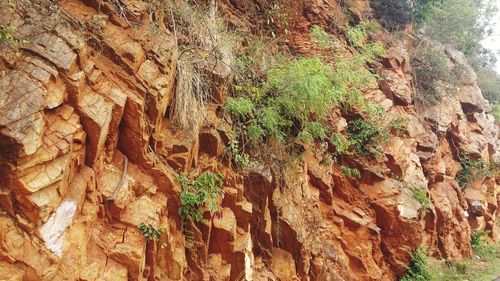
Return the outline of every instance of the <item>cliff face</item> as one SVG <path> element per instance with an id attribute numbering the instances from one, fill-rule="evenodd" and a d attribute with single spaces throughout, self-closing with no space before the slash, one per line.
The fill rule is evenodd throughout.
<path id="1" fill-rule="evenodd" d="M 491 230 L 493 240 L 498 237 L 499 179 L 482 177 L 463 191 L 454 179 L 460 169 L 459 152 L 465 151 L 488 162 L 499 155 L 498 129 L 476 83 L 476 76 L 461 54 L 447 48 L 450 72 L 460 65 L 462 73 L 455 96 L 446 96 L 433 106 L 416 101 L 409 70 L 411 47 L 382 33 L 371 35 L 386 43 L 388 53 L 375 67 L 380 78 L 378 83 L 365 91 L 366 98 L 383 105 L 389 114 L 406 118 L 401 133 L 392 135 L 380 160 L 348 159 L 363 175 L 359 181 L 346 176 L 336 164 L 320 164 L 320 147 L 306 148 L 302 159 L 284 179 L 278 180 L 273 165 L 261 165 L 246 173 L 235 172 L 224 156 L 230 127 L 220 105 L 210 104 L 200 130 L 175 130 L 169 117 L 174 91 L 178 53 L 175 35 L 162 24 L 151 33 L 152 18 L 164 16 L 152 13 L 147 1 L 121 1 L 127 12 L 126 18 L 113 2 L 64 0 L 57 3 L 48 1 L 1 2 L 0 25 L 15 27 L 15 37 L 29 42 L 1 42 L 0 80 L 0 280 L 392 280 L 404 273 L 414 249 L 424 243 L 436 257 L 455 259 L 471 257 L 470 235 L 473 230 Z M 221 214 L 204 224 L 189 225 L 190 233 L 183 233 L 183 223 L 178 213 L 180 186 L 175 177 L 177 170 L 213 170 L 225 175 Z M 314 53 L 307 34 L 312 24 L 326 25 L 345 20 L 340 5 L 332 1 L 294 1 L 288 14 L 288 45 L 300 54 Z M 254 7 L 246 1 L 222 2 L 219 7 L 235 26 L 248 29 L 245 19 Z M 212 93 L 220 100 L 227 95 L 228 76 L 215 72 Z M 353 1 L 348 8 L 356 20 L 366 19 L 371 13 L 366 1 Z M 429 212 L 424 212 L 406 182 L 423 189 L 432 202 Z M 164 230 L 157 242 L 146 239 L 138 227 L 142 223 L 150 223 Z M 333 123 L 341 127 L 347 121 L 335 114 Z"/>

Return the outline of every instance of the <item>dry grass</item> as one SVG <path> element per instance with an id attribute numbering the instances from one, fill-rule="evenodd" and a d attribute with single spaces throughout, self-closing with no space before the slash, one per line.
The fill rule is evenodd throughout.
<path id="1" fill-rule="evenodd" d="M 191 62 L 190 60 L 180 60 L 177 65 L 177 75 L 175 93 L 172 109 L 173 111 L 171 116 L 174 123 L 182 129 L 192 129 L 191 132 L 196 132 L 201 127 L 205 113 L 205 105 L 208 98 L 208 93 L 201 74 Z"/>
<path id="2" fill-rule="evenodd" d="M 209 76 L 209 72 L 217 68 L 229 68 L 233 57 L 233 51 L 237 37 L 227 29 L 226 23 L 214 16 L 213 11 L 207 6 L 194 6 L 185 1 L 170 1 L 163 6 L 167 16 L 170 15 L 170 27 L 174 32 L 178 42 L 179 50 L 177 69 L 177 80 L 172 117 L 175 125 L 182 129 L 197 129 L 202 125 L 205 114 L 206 103 L 210 101 L 211 80 Z"/>

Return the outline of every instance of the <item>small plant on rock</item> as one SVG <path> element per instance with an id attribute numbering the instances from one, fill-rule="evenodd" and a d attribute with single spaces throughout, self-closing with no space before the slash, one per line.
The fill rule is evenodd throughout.
<path id="1" fill-rule="evenodd" d="M 21 54 L 19 50 L 19 47 L 25 45 L 29 43 L 29 40 L 25 39 L 17 39 L 14 35 L 15 31 L 17 30 L 15 26 L 5 25 L 0 25 L 0 43 L 3 43 L 8 47 L 15 51 L 16 56 L 20 56 Z"/>
<path id="2" fill-rule="evenodd" d="M 425 190 L 412 186 L 410 189 L 412 193 L 413 198 L 419 202 L 421 206 L 420 209 L 421 212 L 425 213 L 429 211 L 432 203 L 430 199 L 427 196 L 427 192 L 426 194 Z"/>
<path id="3" fill-rule="evenodd" d="M 479 230 L 475 232 L 471 235 L 471 239 L 470 243 L 473 250 L 476 254 L 481 256 L 486 255 L 493 253 L 494 249 L 494 247 L 490 245 L 489 246 L 484 237 L 485 237 L 490 234 L 491 231 L 487 230 Z"/>
<path id="4" fill-rule="evenodd" d="M 149 241 L 153 241 L 155 242 L 159 240 L 161 236 L 165 231 L 165 229 L 163 228 L 159 228 L 151 224 L 147 223 L 141 223 L 138 227 L 141 232 L 142 235 Z M 164 241 L 161 246 L 162 248 L 166 248 L 167 245 Z"/>
<path id="5" fill-rule="evenodd" d="M 326 48 L 331 47 L 333 43 L 331 38 L 329 34 L 321 27 L 317 25 L 313 25 L 310 30 L 310 36 L 318 43 L 321 48 Z"/>
<path id="6" fill-rule="evenodd" d="M 422 246 L 418 246 L 414 251 L 411 256 L 412 259 L 409 267 L 406 273 L 399 281 L 429 281 L 433 279 L 429 270 L 429 265 L 426 250 Z"/>
<path id="7" fill-rule="evenodd" d="M 179 209 L 180 216 L 185 220 L 192 220 L 195 222 L 203 221 L 203 217 L 202 208 L 206 209 L 212 213 L 219 211 L 220 208 L 217 201 L 221 193 L 223 183 L 223 179 L 222 175 L 208 171 L 197 177 L 193 180 L 189 180 L 186 175 L 177 175 L 176 177 L 182 187 L 182 190 L 180 194 L 181 206 Z"/>
<path id="8" fill-rule="evenodd" d="M 16 28 L 12 26 L 10 26 L 0 25 L 0 39 L 5 42 L 8 43 L 14 43 L 16 40 L 13 34 L 16 30 Z"/>
<path id="9" fill-rule="evenodd" d="M 335 150 L 332 155 L 335 159 L 337 156 L 344 155 L 350 155 L 351 153 L 350 148 L 352 143 L 340 133 L 333 133 L 331 137 L 330 136 L 330 141 L 335 148 Z"/>
<path id="10" fill-rule="evenodd" d="M 377 158 L 381 155 L 382 151 L 381 143 L 387 140 L 389 136 L 389 133 L 387 129 L 376 126 L 375 123 L 359 118 L 349 122 L 347 130 L 349 139 L 352 142 L 352 146 L 355 150 L 358 155 L 363 156 L 369 156 Z"/>
<path id="11" fill-rule="evenodd" d="M 366 39 L 367 41 L 366 34 L 366 29 L 364 24 L 361 24 L 354 27 L 350 27 L 347 31 L 346 36 L 349 43 L 355 47 L 361 48 L 362 47 L 366 44 Z"/>
<path id="12" fill-rule="evenodd" d="M 482 159 L 474 160 L 466 153 L 463 153 L 460 157 L 460 163 L 463 169 L 457 173 L 456 179 L 460 187 L 464 188 L 482 176 L 485 175 L 488 169 L 485 163 Z"/>
<path id="13" fill-rule="evenodd" d="M 239 142 L 237 139 L 233 138 L 229 140 L 228 146 L 228 150 L 231 156 L 231 158 L 236 167 L 244 169 L 250 166 L 252 162 L 249 155 L 244 152 L 239 146 Z"/>
<path id="14" fill-rule="evenodd" d="M 361 173 L 358 169 L 349 167 L 342 165 L 341 164 L 340 168 L 343 174 L 347 176 L 348 177 L 354 177 L 358 179 L 361 178 Z"/>

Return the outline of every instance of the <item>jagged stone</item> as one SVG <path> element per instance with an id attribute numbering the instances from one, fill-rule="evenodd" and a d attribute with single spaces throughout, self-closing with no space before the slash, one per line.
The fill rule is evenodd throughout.
<path id="1" fill-rule="evenodd" d="M 381 159 L 365 159 L 352 155 L 330 157 L 335 148 L 329 142 L 304 144 L 300 160 L 285 163 L 273 160 L 236 171 L 226 150 L 232 127 L 222 105 L 228 94 L 233 69 L 221 62 L 214 65 L 201 62 L 197 65 L 210 84 L 205 85 L 211 94 L 201 128 L 180 130 L 170 120 L 178 57 L 177 45 L 186 41 L 182 29 L 173 30 L 168 12 L 161 12 L 149 2 L 132 0 L 110 2 L 68 0 L 55 3 L 42 1 L 29 5 L 4 5 L 0 11 L 0 25 L 16 27 L 15 39 L 30 39 L 18 49 L 19 57 L 10 48 L 0 48 L 0 229 L 0 280 L 395 280 L 405 272 L 415 247 L 423 243 L 440 258 L 461 259 L 472 255 L 469 241 L 471 230 L 491 230 L 493 238 L 498 237 L 499 177 L 480 177 L 464 190 L 458 188 L 455 177 L 462 168 L 459 159 L 462 152 L 489 162 L 500 155 L 499 129 L 491 115 L 491 107 L 477 88 L 477 78 L 462 54 L 446 47 L 449 71 L 461 70 L 456 95 L 445 95 L 445 82 L 437 90 L 444 97 L 434 105 L 422 104 L 415 96 L 409 71 L 410 56 L 403 39 L 395 39 L 383 29 L 369 32 L 370 39 L 383 41 L 388 49 L 384 58 L 369 65 L 381 78 L 379 82 L 373 81 L 362 91 L 365 99 L 383 107 L 390 121 L 399 116 L 404 120 L 400 130 L 392 129 Z M 275 19 L 269 23 L 278 41 L 286 33 L 285 47 L 306 57 L 318 56 L 334 66 L 331 52 L 349 58 L 357 51 L 341 38 L 330 48 L 319 50 L 308 32 L 314 24 L 330 32 L 348 24 L 348 18 L 336 1 L 298 1 L 287 5 L 285 16 L 287 25 Z M 183 221 L 178 214 L 181 186 L 175 178 L 177 172 L 190 171 L 197 173 L 207 170 L 224 174 L 221 211 L 212 216 L 204 209 L 205 222 Z M 222 17 L 240 30 L 261 33 L 260 26 L 247 21 L 264 8 L 250 1 L 219 1 L 217 17 Z M 325 120 L 334 132 L 345 134 L 347 121 L 365 114 L 354 108 L 348 113 L 335 109 Z M 348 5 L 354 22 L 370 20 L 370 8 L 366 1 L 351 1 Z M 141 223 L 150 223 L 163 230 L 157 242 L 146 239 L 138 228 Z M 423 213 L 412 193 L 412 188 L 420 188 L 432 201 L 429 212 Z M 338 164 L 360 169 L 362 179 L 344 176 Z M 271 159 L 280 158 L 278 150 L 261 151 Z M 241 139 L 245 152 L 250 152 L 245 139 Z"/>
<path id="2" fill-rule="evenodd" d="M 42 111 L 46 90 L 38 83 L 23 72 L 17 71 L 11 71 L 0 78 L 0 150 L 3 156 L 12 158 L 35 153 L 42 143 L 43 131 L 45 124 Z"/>
<path id="3" fill-rule="evenodd" d="M 77 55 L 73 51 L 67 44 L 63 39 L 55 35 L 48 33 L 42 33 L 42 34 L 33 39 L 30 43 L 26 48 L 31 51 L 36 53 L 47 60 L 52 63 L 57 67 L 66 72 L 68 72 L 74 68 L 75 66 Z"/>
<path id="4" fill-rule="evenodd" d="M 102 96 L 89 89 L 87 92 L 78 97 L 77 105 L 77 109 L 80 114 L 81 121 L 83 126 L 84 127 L 89 139 L 86 157 L 86 164 L 92 167 L 94 164 L 99 165 L 99 161 L 103 160 L 103 151 L 105 142 L 107 138 L 112 117 L 113 105 L 105 100 Z"/>
<path id="5" fill-rule="evenodd" d="M 478 86 L 474 84 L 475 85 L 469 86 L 471 85 L 466 85 L 460 88 L 459 92 L 460 102 L 462 106 L 463 110 L 465 114 L 469 114 L 475 112 L 482 112 L 487 110 L 487 106 L 485 101 Z"/>
<path id="6" fill-rule="evenodd" d="M 275 275 L 279 280 L 298 280 L 295 270 L 296 266 L 293 257 L 290 253 L 283 250 L 279 248 L 274 247 L 272 251 L 273 258 L 271 268 Z"/>
<path id="7" fill-rule="evenodd" d="M 399 105 L 403 105 L 403 106 L 411 104 L 413 100 L 411 88 L 407 84 L 406 80 L 393 71 L 383 69 L 381 73 L 381 79 L 379 83 L 380 87 L 382 91 L 388 98 L 393 100 L 395 104 Z"/>

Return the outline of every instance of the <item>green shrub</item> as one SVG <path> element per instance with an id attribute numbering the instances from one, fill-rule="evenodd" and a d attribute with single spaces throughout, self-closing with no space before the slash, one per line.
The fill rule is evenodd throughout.
<path id="1" fill-rule="evenodd" d="M 315 140 L 319 140 L 321 141 L 325 139 L 326 139 L 328 131 L 326 127 L 322 123 L 314 121 L 307 121 L 305 124 L 304 129 L 299 134 L 297 138 L 297 139 L 301 141 L 308 142 Z"/>
<path id="2" fill-rule="evenodd" d="M 228 98 L 225 104 L 225 108 L 232 114 L 232 116 L 238 120 L 243 120 L 248 119 L 254 117 L 255 113 L 255 108 L 254 104 L 250 99 L 243 97 L 237 97 L 235 98 Z"/>
<path id="3" fill-rule="evenodd" d="M 432 276 L 429 270 L 429 265 L 426 250 L 422 246 L 418 246 L 412 254 L 411 258 L 412 258 L 410 265 L 406 273 L 399 281 L 428 281 L 432 280 Z"/>
<path id="4" fill-rule="evenodd" d="M 295 61 L 283 63 L 271 68 L 267 72 L 267 80 L 258 88 L 244 87 L 243 96 L 228 98 L 225 104 L 226 110 L 239 122 L 245 124 L 245 135 L 254 144 L 270 139 L 283 143 L 287 135 L 296 139 L 300 134 L 301 139 L 324 138 L 326 134 L 323 124 L 319 122 L 332 107 L 338 104 L 340 99 L 332 81 L 334 72 L 331 67 L 321 62 L 320 58 L 302 58 Z M 314 115 L 316 120 L 311 120 Z"/>
<path id="5" fill-rule="evenodd" d="M 487 230 L 479 230 L 474 232 L 471 236 L 471 241 L 470 239 L 471 246 L 475 254 L 480 255 L 480 256 L 492 254 L 494 250 L 494 247 L 488 244 L 484 237 L 485 237 L 491 233 L 491 231 Z"/>
<path id="6" fill-rule="evenodd" d="M 372 60 L 376 58 L 385 54 L 385 50 L 383 46 L 380 42 L 368 42 L 367 30 L 371 30 L 376 29 L 381 27 L 375 22 L 363 22 L 358 25 L 353 27 L 348 27 L 346 34 L 347 40 L 351 45 L 355 47 L 361 51 L 360 53 L 365 61 Z"/>
<path id="7" fill-rule="evenodd" d="M 252 162 L 249 155 L 243 152 L 243 151 L 239 146 L 239 142 L 236 138 L 232 136 L 228 144 L 228 149 L 231 156 L 231 158 L 236 167 L 244 169 L 250 166 Z"/>
<path id="8" fill-rule="evenodd" d="M 16 30 L 17 29 L 13 26 L 10 26 L 0 25 L 0 39 L 8 44 L 16 42 L 16 40 L 13 34 Z"/>
<path id="9" fill-rule="evenodd" d="M 425 213 L 429 211 L 432 203 L 430 199 L 427 196 L 427 192 L 426 194 L 425 190 L 415 187 L 411 187 L 410 189 L 412 193 L 413 198 L 419 202 L 421 206 L 420 209 L 421 212 Z"/>
<path id="10" fill-rule="evenodd" d="M 219 211 L 219 205 L 217 204 L 217 200 L 221 192 L 223 181 L 222 175 L 208 171 L 191 181 L 184 175 L 177 175 L 176 177 L 182 187 L 180 195 L 181 206 L 179 209 L 180 216 L 185 220 L 192 220 L 196 222 L 203 221 L 202 207 L 212 213 Z"/>
<path id="11" fill-rule="evenodd" d="M 334 133 L 330 138 L 331 145 L 332 144 L 335 148 L 334 157 L 341 155 L 350 155 L 351 153 L 351 142 L 342 135 L 338 133 Z"/>
<path id="12" fill-rule="evenodd" d="M 375 142 L 388 133 L 385 125 L 383 130 L 377 128 L 371 124 L 385 124 L 385 113 L 381 107 L 368 102 L 364 98 L 362 93 L 367 85 L 376 84 L 377 76 L 367 69 L 366 64 L 385 54 L 384 46 L 379 43 L 369 43 L 367 36 L 365 26 L 361 25 L 348 29 L 347 36 L 350 43 L 358 49 L 358 53 L 349 58 L 336 57 L 333 67 L 323 62 L 320 58 L 314 57 L 291 60 L 282 56 L 274 60 L 274 65 L 264 68 L 259 66 L 260 57 L 253 55 L 245 59 L 239 66 L 242 72 L 234 81 L 232 97 L 228 98 L 225 104 L 226 111 L 233 117 L 234 127 L 240 142 L 254 146 L 262 144 L 278 143 L 292 149 L 296 143 L 306 143 L 327 140 L 332 133 L 329 125 L 325 120 L 333 110 L 340 109 L 347 113 L 355 109 L 363 114 L 375 131 L 369 137 L 375 137 L 372 142 L 367 138 L 362 142 L 358 137 L 355 143 L 339 135 L 332 135 L 329 140 L 344 154 L 357 150 L 364 152 L 375 149 Z M 326 45 L 330 36 L 319 27 L 313 26 L 311 36 Z M 361 129 L 357 132 L 355 128 L 351 130 L 353 135 L 364 133 Z M 363 150 L 364 145 L 372 146 Z"/>
<path id="13" fill-rule="evenodd" d="M 147 223 L 141 223 L 138 227 L 141 233 L 147 240 L 155 242 L 159 240 L 161 236 L 166 230 L 163 228 L 159 228 L 151 224 Z M 162 248 L 166 248 L 166 244 L 164 241 L 161 246 Z"/>
<path id="14" fill-rule="evenodd" d="M 346 167 L 348 166 L 341 165 L 340 168 L 343 174 L 349 177 L 361 178 L 361 173 L 358 169 L 354 168 Z"/>
<path id="15" fill-rule="evenodd" d="M 351 147 L 355 150 L 358 155 L 368 157 L 373 157 L 377 158 L 381 155 L 382 151 L 381 143 L 385 142 L 388 139 L 389 133 L 387 129 L 382 127 L 382 128 L 377 126 L 373 123 L 367 120 L 360 118 L 356 119 L 348 123 L 347 131 L 349 140 L 351 143 Z"/>
<path id="16" fill-rule="evenodd" d="M 0 46 L 2 42 L 3 44 L 4 42 L 5 46 L 15 53 L 15 55 L 19 57 L 21 54 L 19 47 L 25 45 L 29 43 L 29 39 L 17 39 L 14 35 L 17 29 L 15 26 L 5 25 L 0 25 Z M 9 2 L 6 3 L 13 6 L 13 2 Z"/>
<path id="17" fill-rule="evenodd" d="M 357 48 L 362 48 L 365 44 L 366 46 L 366 39 L 367 41 L 365 25 L 363 24 L 356 25 L 358 26 L 348 28 L 346 36 L 349 43 L 353 46 Z"/>
<path id="18" fill-rule="evenodd" d="M 469 154 L 463 153 L 460 157 L 460 163 L 463 169 L 459 171 L 456 176 L 456 179 L 460 187 L 464 188 L 485 174 L 486 170 L 486 166 L 484 161 L 482 159 L 474 160 L 470 158 Z"/>
<path id="19" fill-rule="evenodd" d="M 310 36 L 318 43 L 321 48 L 328 48 L 332 46 L 333 42 L 329 34 L 321 27 L 317 25 L 313 25 L 310 30 Z"/>
<path id="20" fill-rule="evenodd" d="M 228 98 L 225 104 L 226 109 L 236 121 L 245 125 L 246 129 L 243 133 L 253 144 L 270 139 L 283 143 L 285 137 L 292 137 L 292 140 L 322 140 L 326 138 L 329 128 L 322 122 L 325 117 L 333 108 L 338 107 L 348 110 L 355 106 L 360 106 L 366 109 L 370 108 L 364 100 L 361 93 L 361 88 L 375 78 L 368 70 L 362 69 L 353 70 L 353 66 L 347 62 L 338 62 L 335 70 L 324 64 L 317 58 L 303 58 L 293 62 L 288 62 L 269 69 L 266 82 L 257 90 L 251 88 L 242 96 Z"/>

